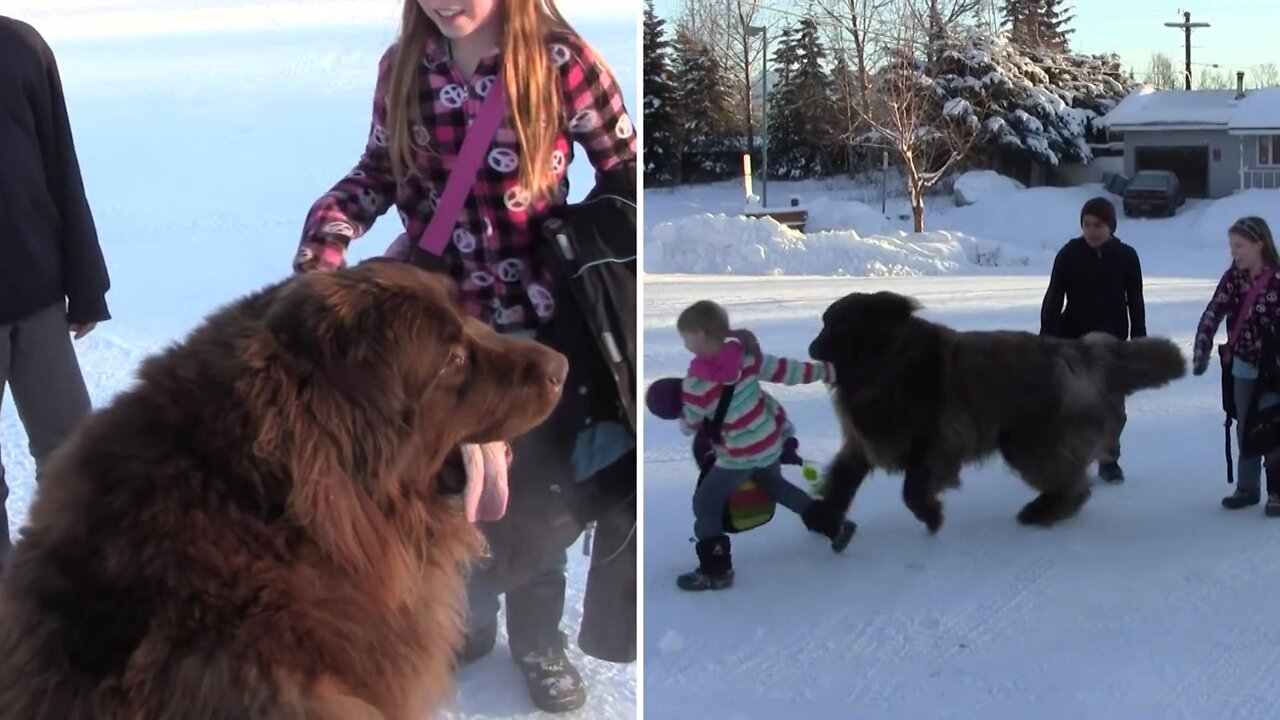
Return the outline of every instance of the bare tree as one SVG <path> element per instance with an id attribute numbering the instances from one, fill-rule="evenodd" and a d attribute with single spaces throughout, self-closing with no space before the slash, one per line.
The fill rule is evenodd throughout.
<path id="1" fill-rule="evenodd" d="M 911 13 L 913 21 L 927 29 L 928 48 L 927 53 L 929 62 L 934 62 L 937 58 L 932 54 L 938 42 L 950 32 L 958 28 L 975 26 L 981 22 L 981 11 L 984 0 L 904 0 L 905 7 Z"/>
<path id="2" fill-rule="evenodd" d="M 1197 89 L 1204 90 L 1227 90 L 1233 88 L 1233 83 L 1222 71 L 1212 68 L 1206 68 L 1198 73 L 1197 83 Z"/>
<path id="3" fill-rule="evenodd" d="M 1265 63 L 1253 66 L 1248 74 L 1252 76 L 1251 82 L 1253 87 L 1258 89 L 1280 87 L 1280 71 L 1275 63 Z"/>
<path id="4" fill-rule="evenodd" d="M 831 22 L 831 27 L 837 28 L 842 41 L 832 45 L 845 48 L 857 80 L 859 97 L 863 102 L 871 96 L 870 85 L 871 68 L 876 59 L 874 45 L 882 14 L 894 0 L 818 0 L 818 6 Z"/>
<path id="5" fill-rule="evenodd" d="M 758 38 L 748 35 L 748 28 L 760 24 L 763 6 L 762 0 L 684 0 L 683 11 L 678 24 L 711 48 L 731 79 L 731 92 L 736 106 L 745 118 L 748 149 L 753 148 L 754 138 L 753 111 L 753 89 L 763 66 L 762 57 L 763 45 Z"/>
<path id="6" fill-rule="evenodd" d="M 979 136 L 978 112 L 967 100 L 955 98 L 940 106 L 931 82 L 912 66 L 928 35 L 928 27 L 908 12 L 903 14 L 891 41 L 891 52 L 898 59 L 879 74 L 876 88 L 880 102 L 862 117 L 873 129 L 873 142 L 893 152 L 902 164 L 913 212 L 914 232 L 924 232 L 925 190 L 943 179 L 956 164 L 969 155 Z"/>
<path id="7" fill-rule="evenodd" d="M 1148 84 L 1160 90 L 1170 90 L 1182 85 L 1181 72 L 1175 71 L 1172 59 L 1164 53 L 1157 52 L 1152 55 L 1150 64 L 1144 80 Z"/>

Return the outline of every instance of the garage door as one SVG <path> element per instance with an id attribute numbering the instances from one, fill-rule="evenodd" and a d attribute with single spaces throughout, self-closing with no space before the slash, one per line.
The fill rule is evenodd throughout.
<path id="1" fill-rule="evenodd" d="M 1135 149 L 1135 171 L 1148 170 L 1167 170 L 1177 174 L 1187 197 L 1208 198 L 1209 182 L 1209 149 L 1198 145 L 1190 147 L 1140 147 Z"/>

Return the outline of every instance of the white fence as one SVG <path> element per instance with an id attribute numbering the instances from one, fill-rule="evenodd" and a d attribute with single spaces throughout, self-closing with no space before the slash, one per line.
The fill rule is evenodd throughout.
<path id="1" fill-rule="evenodd" d="M 1252 189 L 1280 189 L 1280 169 L 1274 170 L 1241 170 L 1241 189 L 1247 190 Z"/>

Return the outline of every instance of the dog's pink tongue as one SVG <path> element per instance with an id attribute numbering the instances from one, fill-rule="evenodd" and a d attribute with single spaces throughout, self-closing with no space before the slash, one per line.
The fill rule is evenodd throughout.
<path id="1" fill-rule="evenodd" d="M 465 444 L 460 447 L 466 474 L 466 487 L 464 498 L 466 517 L 471 522 L 489 522 L 501 519 L 505 513 L 508 497 L 508 479 L 507 472 L 510 461 L 510 447 L 504 442 L 494 442 L 481 445 Z"/>

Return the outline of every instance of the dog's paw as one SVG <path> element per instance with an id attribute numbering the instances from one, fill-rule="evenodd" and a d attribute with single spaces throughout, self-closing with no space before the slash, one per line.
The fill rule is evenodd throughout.
<path id="1" fill-rule="evenodd" d="M 926 525 L 926 527 L 931 535 L 937 534 L 943 524 L 944 517 L 941 502 L 934 501 L 926 505 L 916 513 L 917 518 Z"/>
<path id="2" fill-rule="evenodd" d="M 1050 512 L 1052 508 L 1047 498 L 1043 495 L 1028 503 L 1019 511 L 1016 517 L 1018 522 L 1025 526 L 1050 527 L 1056 523 L 1058 519 Z"/>

